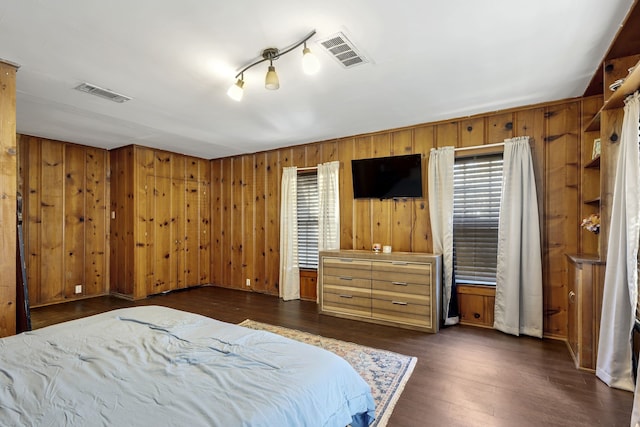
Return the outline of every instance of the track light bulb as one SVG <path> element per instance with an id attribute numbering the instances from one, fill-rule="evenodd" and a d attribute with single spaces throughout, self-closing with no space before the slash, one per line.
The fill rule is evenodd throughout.
<path id="1" fill-rule="evenodd" d="M 279 79 L 277 74 L 276 73 L 275 68 L 272 64 L 268 67 L 268 71 L 265 78 L 265 88 L 271 90 L 275 90 L 279 89 Z"/>
<path id="2" fill-rule="evenodd" d="M 236 83 L 235 83 L 228 89 L 227 94 L 230 98 L 238 102 L 242 100 L 243 94 L 243 90 L 244 82 L 242 78 L 239 78 Z"/>
<path id="3" fill-rule="evenodd" d="M 320 65 L 318 58 L 314 55 L 308 47 L 306 47 L 306 42 L 303 50 L 303 54 L 302 65 L 304 73 L 308 75 L 312 75 L 317 73 L 319 71 Z"/>

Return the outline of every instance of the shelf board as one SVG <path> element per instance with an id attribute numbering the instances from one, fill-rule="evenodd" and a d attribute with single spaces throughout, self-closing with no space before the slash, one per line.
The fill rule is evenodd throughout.
<path id="1" fill-rule="evenodd" d="M 600 196 L 594 198 L 586 200 L 583 201 L 584 204 L 595 205 L 599 205 L 601 200 Z"/>
<path id="2" fill-rule="evenodd" d="M 588 163 L 583 167 L 585 168 L 591 168 L 596 169 L 600 168 L 600 155 L 599 155 L 594 158 Z"/>
<path id="3" fill-rule="evenodd" d="M 626 78 L 623 84 L 613 93 L 609 99 L 605 101 L 601 110 L 605 110 L 619 108 L 624 106 L 624 99 L 629 95 L 635 92 L 640 86 L 640 60 L 631 73 Z M 604 89 L 608 91 L 608 88 Z"/>
<path id="4" fill-rule="evenodd" d="M 601 115 L 601 111 L 598 111 L 589 122 L 584 129 L 584 132 L 598 131 L 600 129 Z"/>

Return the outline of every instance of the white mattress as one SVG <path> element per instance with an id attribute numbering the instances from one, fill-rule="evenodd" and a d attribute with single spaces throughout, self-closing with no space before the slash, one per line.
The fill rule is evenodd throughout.
<path id="1" fill-rule="evenodd" d="M 343 359 L 325 350 L 263 331 L 256 331 L 193 314 L 157 306 L 122 309 L 29 332 L 0 340 L 0 425 L 9 426 L 344 426 L 350 423 L 367 425 L 373 421 L 374 405 L 368 385 Z"/>

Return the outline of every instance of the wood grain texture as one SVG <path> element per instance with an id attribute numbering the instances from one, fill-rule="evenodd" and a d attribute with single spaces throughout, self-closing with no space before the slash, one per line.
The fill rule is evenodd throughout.
<path id="1" fill-rule="evenodd" d="M 212 255 L 212 269 L 218 271 L 212 281 L 216 285 L 246 290 L 245 277 L 233 272 L 235 262 L 245 263 L 246 258 L 237 261 L 231 248 L 254 246 L 254 266 L 251 291 L 278 295 L 280 179 L 284 165 L 311 166 L 319 158 L 322 162 L 339 160 L 340 167 L 341 249 L 370 249 L 372 242 L 389 243 L 396 250 L 431 252 L 432 248 L 427 188 L 427 170 L 429 151 L 434 147 L 487 145 L 514 136 L 530 136 L 541 222 L 545 307 L 545 333 L 550 336 L 567 337 L 567 279 L 564 253 L 577 250 L 579 229 L 580 143 L 581 106 L 578 99 L 435 123 L 426 124 L 309 144 L 299 147 L 281 149 L 250 155 L 250 161 L 239 157 L 243 171 L 238 177 L 243 179 L 242 185 L 255 188 L 236 193 L 244 202 L 233 212 L 234 188 L 230 183 L 236 175 L 229 168 L 236 165 L 236 158 L 211 160 L 212 182 L 218 189 L 211 213 L 217 226 L 216 238 L 221 244 Z M 351 176 L 351 159 L 420 152 L 424 156 L 424 198 L 408 200 L 354 200 Z M 239 228 L 234 217 L 243 218 L 239 224 L 245 230 L 239 238 L 226 235 Z M 253 169 L 250 175 L 246 170 L 252 163 Z M 251 193 L 253 204 L 246 201 Z M 232 280 L 234 273 L 241 281 Z"/>
<path id="2" fill-rule="evenodd" d="M 0 278 L 0 337 L 16 334 L 16 227 L 17 179 L 18 167 L 16 137 L 16 67 L 0 61 L 0 270 L 2 274 Z"/>
<path id="3" fill-rule="evenodd" d="M 109 290 L 109 278 L 112 272 L 117 281 L 121 273 L 119 269 L 110 270 L 108 263 L 110 225 L 107 220 L 109 203 L 108 186 L 109 155 L 106 150 L 21 135 L 19 140 L 21 156 L 27 157 L 22 163 L 22 182 L 27 194 L 24 201 L 24 226 L 26 262 L 30 304 L 35 306 L 106 294 Z M 117 227 L 114 231 L 114 246 L 118 246 L 121 236 Z M 123 178 L 117 173 L 116 180 Z"/>

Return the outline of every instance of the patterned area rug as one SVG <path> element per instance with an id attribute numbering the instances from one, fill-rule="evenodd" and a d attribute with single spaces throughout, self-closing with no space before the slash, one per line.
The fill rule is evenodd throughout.
<path id="1" fill-rule="evenodd" d="M 268 331 L 331 351 L 349 362 L 352 366 L 370 386 L 376 406 L 376 419 L 371 426 L 385 427 L 397 401 L 414 369 L 417 358 L 403 355 L 392 352 L 359 345 L 354 343 L 342 341 L 287 328 L 265 324 L 247 319 L 238 325 L 249 328 Z"/>

